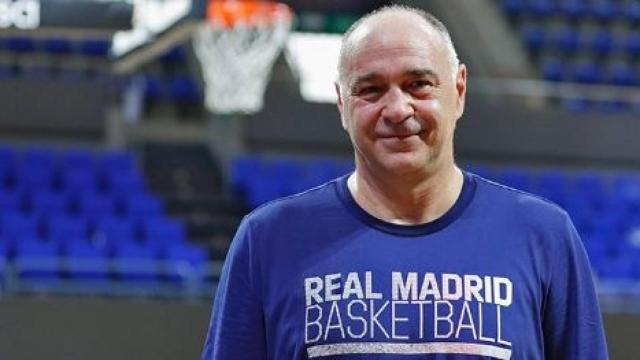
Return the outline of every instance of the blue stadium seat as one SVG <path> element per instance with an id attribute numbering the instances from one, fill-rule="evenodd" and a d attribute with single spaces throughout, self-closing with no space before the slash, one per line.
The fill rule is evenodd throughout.
<path id="1" fill-rule="evenodd" d="M 149 282 L 154 283 L 159 280 L 161 269 L 159 262 L 158 248 L 153 245 L 134 242 L 126 242 L 124 243 L 117 243 L 114 248 L 114 252 L 113 261 L 115 272 L 118 277 L 121 281 L 136 282 Z"/>
<path id="2" fill-rule="evenodd" d="M 582 97 L 571 97 L 573 98 L 564 99 L 561 104 L 568 110 L 575 112 L 582 112 L 589 111 L 593 107 L 593 102 L 589 100 Z"/>
<path id="3" fill-rule="evenodd" d="M 601 56 L 605 56 L 611 53 L 614 49 L 614 38 L 611 32 L 607 29 L 599 29 L 593 33 L 589 40 L 591 50 L 595 53 Z"/>
<path id="4" fill-rule="evenodd" d="M 43 167 L 25 164 L 20 164 L 16 170 L 15 185 L 17 188 L 24 189 L 52 189 L 54 185 L 54 172 L 52 168 Z"/>
<path id="5" fill-rule="evenodd" d="M 49 216 L 68 213 L 70 209 L 70 202 L 67 194 L 62 192 L 53 192 L 49 190 L 35 190 L 30 196 L 28 204 L 28 209 L 34 214 L 40 216 L 45 215 Z"/>
<path id="6" fill-rule="evenodd" d="M 73 51 L 71 42 L 68 38 L 60 37 L 52 37 L 43 39 L 42 44 L 42 49 L 46 52 L 50 54 L 59 55 L 64 55 L 69 54 Z"/>
<path id="7" fill-rule="evenodd" d="M 627 63 L 620 63 L 616 64 L 609 69 L 609 83 L 620 86 L 634 86 L 640 83 L 638 76 L 638 74 L 634 68 L 634 67 Z"/>
<path id="8" fill-rule="evenodd" d="M 571 20 L 579 20 L 582 18 L 587 16 L 588 12 L 587 6 L 583 0 L 565 0 L 559 3 L 559 12 L 565 17 Z"/>
<path id="9" fill-rule="evenodd" d="M 52 169 L 55 164 L 55 153 L 53 149 L 47 147 L 33 146 L 24 150 L 22 154 L 21 159 L 24 164 Z"/>
<path id="10" fill-rule="evenodd" d="M 585 61 L 579 63 L 574 66 L 572 79 L 577 82 L 587 84 L 596 84 L 602 82 L 603 77 L 603 70 L 599 64 L 593 61 Z"/>
<path id="11" fill-rule="evenodd" d="M 636 1 L 628 1 L 623 4 L 623 9 L 621 12 L 622 16 L 631 24 L 636 24 L 640 22 L 640 2 Z"/>
<path id="12" fill-rule="evenodd" d="M 613 100 L 611 101 L 600 101 L 596 103 L 596 110 L 607 113 L 615 113 L 626 112 L 630 110 L 631 108 L 630 104 L 622 101 Z"/>
<path id="13" fill-rule="evenodd" d="M 499 173 L 498 176 L 497 181 L 511 187 L 525 191 L 532 191 L 534 187 L 532 179 L 529 173 L 525 171 L 516 169 L 510 169 Z"/>
<path id="14" fill-rule="evenodd" d="M 60 174 L 61 188 L 70 191 L 81 192 L 85 193 L 92 192 L 97 192 L 99 188 L 97 180 L 97 176 L 92 170 L 88 169 L 77 168 L 75 169 L 69 169 L 64 171 Z"/>
<path id="15" fill-rule="evenodd" d="M 105 280 L 109 277 L 110 271 L 110 260 L 106 248 L 92 244 L 87 241 L 75 241 L 66 243 L 62 250 L 63 259 L 65 264 L 65 269 L 72 279 L 90 280 L 95 283 L 94 285 L 99 286 L 104 285 L 99 282 Z"/>
<path id="16" fill-rule="evenodd" d="M 574 54 L 579 49 L 580 45 L 580 35 L 576 28 L 570 26 L 566 26 L 550 34 L 551 42 L 555 49 L 563 53 L 568 54 Z"/>
<path id="17" fill-rule="evenodd" d="M 259 177 L 255 177 L 248 179 L 248 184 L 245 196 L 248 205 L 253 209 L 265 203 L 283 196 L 287 191 L 283 190 L 292 184 L 281 184 L 278 180 L 271 176 L 263 176 Z"/>
<path id="18" fill-rule="evenodd" d="M 599 205 L 603 203 L 606 196 L 606 186 L 603 177 L 599 174 L 588 172 L 579 174 L 575 179 L 573 186 L 573 191 L 583 197 L 591 199 Z"/>
<path id="19" fill-rule="evenodd" d="M 189 282 L 194 282 L 200 280 L 200 275 L 203 267 L 207 260 L 207 255 L 205 250 L 199 246 L 191 244 L 169 244 L 161 249 L 161 256 L 163 260 L 163 270 L 164 278 L 171 282 L 185 284 Z"/>
<path id="20" fill-rule="evenodd" d="M 32 215 L 28 215 L 18 212 L 11 212 L 7 211 L 0 214 L 0 222 L 2 237 L 6 241 L 12 244 L 21 242 L 26 239 L 40 238 L 40 226 L 38 219 Z"/>
<path id="21" fill-rule="evenodd" d="M 120 244 L 125 244 L 138 242 L 140 237 L 137 224 L 131 219 L 112 216 L 108 217 L 106 216 L 97 220 L 96 223 L 95 230 L 91 237 L 91 242 L 96 245 L 111 248 Z"/>
<path id="22" fill-rule="evenodd" d="M 16 164 L 16 160 L 17 156 L 14 147 L 8 145 L 0 144 L 0 168 L 13 168 Z"/>
<path id="23" fill-rule="evenodd" d="M 502 7 L 509 17 L 514 18 L 518 18 L 524 14 L 528 11 L 527 6 L 525 0 L 502 0 Z"/>
<path id="24" fill-rule="evenodd" d="M 173 47 L 160 56 L 159 59 L 163 64 L 174 64 L 183 63 L 187 60 L 188 56 L 187 46 L 186 44 L 182 44 Z"/>
<path id="25" fill-rule="evenodd" d="M 74 216 L 66 214 L 68 215 L 56 215 L 49 217 L 46 225 L 48 234 L 47 238 L 51 241 L 62 244 L 66 244 L 88 239 L 89 231 L 89 224 L 87 218 L 82 216 Z"/>
<path id="26" fill-rule="evenodd" d="M 91 57 L 99 57 L 106 58 L 109 54 L 111 43 L 110 41 L 101 39 L 86 39 L 81 41 L 80 46 L 80 50 L 81 54 Z"/>
<path id="27" fill-rule="evenodd" d="M 620 10 L 615 2 L 608 0 L 596 0 L 591 3 L 589 10 L 590 15 L 596 19 L 603 22 L 609 22 L 615 19 L 619 16 L 619 10 Z"/>
<path id="28" fill-rule="evenodd" d="M 568 194 L 569 190 L 568 185 L 568 180 L 565 174 L 559 171 L 548 170 L 542 173 L 541 173 L 538 179 L 538 186 L 535 193 L 540 195 L 562 206 L 566 204 Z"/>
<path id="29" fill-rule="evenodd" d="M 156 218 L 149 218 L 143 222 L 143 232 L 145 241 L 149 243 L 164 244 L 178 244 L 185 243 L 187 239 L 185 225 L 178 221 L 164 217 L 158 217 Z"/>
<path id="30" fill-rule="evenodd" d="M 620 280 L 627 279 L 631 279 L 633 276 L 633 261 L 627 256 L 612 256 L 605 259 L 605 261 L 597 262 L 595 267 L 595 271 L 598 276 L 603 279 L 613 279 L 611 280 L 620 279 Z"/>
<path id="31" fill-rule="evenodd" d="M 6 38 L 5 43 L 5 47 L 10 51 L 20 53 L 30 53 L 36 51 L 36 43 L 33 38 L 24 36 L 11 36 Z"/>
<path id="32" fill-rule="evenodd" d="M 94 171 L 96 163 L 95 156 L 90 150 L 83 148 L 72 148 L 66 150 L 61 153 L 60 158 L 60 164 L 64 170 L 87 170 Z"/>
<path id="33" fill-rule="evenodd" d="M 529 0 L 528 4 L 529 12 L 534 16 L 542 18 L 547 18 L 553 15 L 556 10 L 555 3 L 551 0 Z"/>
<path id="34" fill-rule="evenodd" d="M 24 239 L 16 244 L 13 263 L 17 276 L 23 280 L 28 282 L 32 286 L 40 288 L 48 288 L 55 285 L 61 278 L 62 274 L 59 252 L 59 248 L 56 243 L 41 241 L 33 239 Z"/>
<path id="35" fill-rule="evenodd" d="M 90 192 L 78 193 L 76 199 L 76 207 L 77 213 L 92 218 L 98 218 L 111 215 L 116 214 L 116 200 L 114 197 L 107 195 L 88 191 Z"/>
<path id="36" fill-rule="evenodd" d="M 563 81 L 567 80 L 568 76 L 568 72 L 567 65 L 563 59 L 556 57 L 548 57 L 543 60 L 541 64 L 541 70 L 542 76 L 545 80 L 552 81 Z"/>
<path id="37" fill-rule="evenodd" d="M 144 98 L 149 101 L 156 101 L 163 98 L 167 97 L 168 90 L 164 81 L 158 75 L 146 74 L 142 75 L 142 79 L 144 92 Z"/>
<path id="38" fill-rule="evenodd" d="M 624 46 L 626 51 L 628 55 L 635 57 L 640 56 L 640 31 L 635 30 L 630 32 L 629 32 L 625 40 Z"/>
<path id="39" fill-rule="evenodd" d="M 21 212 L 24 208 L 24 195 L 22 192 L 4 189 L 5 188 L 0 188 L 0 212 Z"/>
<path id="40" fill-rule="evenodd" d="M 263 172 L 263 162 L 256 156 L 248 155 L 244 155 L 233 160 L 231 171 L 231 182 L 237 194 L 244 196 L 248 190 L 249 183 L 252 177 L 256 177 Z"/>
<path id="41" fill-rule="evenodd" d="M 114 170 L 104 173 L 103 182 L 102 181 L 104 191 L 113 194 L 121 195 L 124 194 L 138 193 L 143 192 L 146 188 L 143 175 L 134 169 L 135 170 Z"/>
<path id="42" fill-rule="evenodd" d="M 197 84 L 191 76 L 185 75 L 180 75 L 172 77 L 168 81 L 168 86 L 169 94 L 172 100 L 178 102 L 199 102 L 201 99 L 200 90 Z"/>
<path id="43" fill-rule="evenodd" d="M 132 194 L 123 199 L 123 210 L 125 215 L 134 218 L 147 218 L 160 216 L 164 214 L 164 203 L 160 198 L 154 195 L 145 193 L 139 193 L 137 194 Z"/>
<path id="44" fill-rule="evenodd" d="M 130 152 L 126 151 L 120 151 L 117 150 L 113 151 L 107 151 L 99 155 L 99 164 L 102 170 L 107 172 L 116 171 L 130 171 L 136 167 L 134 154 Z"/>
<path id="45" fill-rule="evenodd" d="M 528 50 L 533 53 L 537 53 L 545 47 L 545 43 L 546 37 L 545 30 L 543 26 L 535 24 L 530 24 L 523 27 L 521 31 L 521 36 L 524 43 Z"/>

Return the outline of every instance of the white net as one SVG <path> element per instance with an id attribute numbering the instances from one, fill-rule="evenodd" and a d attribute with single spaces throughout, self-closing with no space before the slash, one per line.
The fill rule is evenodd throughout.
<path id="1" fill-rule="evenodd" d="M 205 83 L 205 106 L 214 113 L 227 114 L 238 113 L 251 114 L 263 109 L 263 97 L 275 60 L 282 50 L 291 26 L 291 17 L 287 15 L 276 19 L 272 18 L 268 21 L 257 21 L 253 20 L 251 24 L 246 22 L 235 23 L 231 28 L 211 20 L 201 25 L 196 31 L 193 42 L 196 55 L 200 60 Z"/>

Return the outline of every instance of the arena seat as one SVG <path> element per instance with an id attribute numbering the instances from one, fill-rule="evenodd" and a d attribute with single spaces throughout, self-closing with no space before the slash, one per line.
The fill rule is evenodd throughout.
<path id="1" fill-rule="evenodd" d="M 151 282 L 153 286 L 156 281 L 160 281 L 161 272 L 158 250 L 156 246 L 150 244 L 146 244 L 138 242 L 119 242 L 114 245 L 113 262 L 115 274 L 121 281 L 144 282 Z"/>
<path id="2" fill-rule="evenodd" d="M 70 54 L 73 50 L 72 42 L 68 39 L 64 37 L 50 37 L 42 39 L 42 50 L 47 53 L 55 55 L 66 55 Z"/>
<path id="3" fill-rule="evenodd" d="M 97 246 L 82 238 L 78 238 L 74 241 L 67 242 L 62 248 L 62 254 L 64 262 L 64 269 L 72 279 L 78 279 L 96 281 L 107 280 L 110 275 L 110 261 L 106 247 Z M 104 284 L 97 283 L 96 286 L 100 286 Z"/>
<path id="4" fill-rule="evenodd" d="M 183 223 L 164 217 L 151 217 L 142 221 L 142 226 L 143 238 L 147 243 L 156 244 L 181 244 L 185 243 L 187 239 L 186 230 Z"/>
<path id="5" fill-rule="evenodd" d="M 545 29 L 541 25 L 535 24 L 528 24 L 521 29 L 521 34 L 522 40 L 527 48 L 531 53 L 537 53 L 544 49 L 546 44 L 546 36 Z"/>
<path id="6" fill-rule="evenodd" d="M 81 54 L 90 57 L 97 57 L 106 58 L 109 53 L 111 45 L 111 41 L 100 39 L 85 39 L 81 40 L 79 48 Z"/>
<path id="7" fill-rule="evenodd" d="M 160 198 L 151 194 L 145 193 L 138 193 L 129 195 L 123 199 L 123 213 L 130 218 L 146 218 L 164 215 L 164 204 Z"/>
<path id="8" fill-rule="evenodd" d="M 82 216 L 75 216 L 67 214 L 50 215 L 45 222 L 45 226 L 47 230 L 47 238 L 51 241 L 63 244 L 73 242 L 79 239 L 82 240 L 88 239 L 89 231 L 89 223 L 86 217 Z"/>
<path id="9" fill-rule="evenodd" d="M 577 52 L 580 46 L 580 41 L 581 41 L 579 32 L 572 26 L 565 26 L 560 29 L 556 30 L 550 34 L 550 42 L 556 51 L 566 54 L 573 54 Z"/>
<path id="10" fill-rule="evenodd" d="M 116 199 L 111 196 L 91 191 L 86 192 L 82 192 L 76 195 L 76 209 L 78 214 L 95 217 L 110 216 L 116 214 Z"/>
<path id="11" fill-rule="evenodd" d="M 70 200 L 67 194 L 63 192 L 56 192 L 49 190 L 36 190 L 27 197 L 27 211 L 35 216 L 40 218 L 45 217 L 68 213 L 70 209 Z"/>
<path id="12" fill-rule="evenodd" d="M 53 285 L 61 279 L 62 273 L 59 252 L 59 248 L 56 243 L 44 241 L 34 238 L 23 238 L 21 241 L 15 244 L 15 255 L 13 260 L 17 276 L 23 280 L 29 282 L 33 286 L 41 286 L 48 287 Z"/>
<path id="13" fill-rule="evenodd" d="M 100 188 L 99 188 L 96 174 L 91 170 L 80 168 L 70 168 L 60 173 L 60 185 L 62 189 L 69 191 L 75 191 L 84 193 L 93 192 L 98 192 Z"/>
<path id="14" fill-rule="evenodd" d="M 22 36 L 9 36 L 4 40 L 4 45 L 7 50 L 12 51 L 18 53 L 30 53 L 36 51 L 36 43 L 34 39 L 30 37 Z"/>

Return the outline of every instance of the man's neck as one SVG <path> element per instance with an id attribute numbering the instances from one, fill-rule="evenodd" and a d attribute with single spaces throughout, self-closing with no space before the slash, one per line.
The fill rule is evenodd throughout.
<path id="1" fill-rule="evenodd" d="M 377 218 L 392 223 L 409 225 L 422 224 L 438 219 L 448 211 L 455 203 L 461 192 L 464 179 L 461 170 L 452 164 L 449 168 L 427 175 L 418 177 L 382 176 L 375 176 L 366 171 L 357 170 L 348 178 L 348 188 L 356 202 L 366 211 Z"/>

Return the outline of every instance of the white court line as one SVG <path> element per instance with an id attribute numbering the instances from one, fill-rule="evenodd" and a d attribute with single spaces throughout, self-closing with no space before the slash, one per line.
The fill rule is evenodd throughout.
<path id="1" fill-rule="evenodd" d="M 463 354 L 485 356 L 491 357 L 502 360 L 510 360 L 512 350 L 496 346 L 483 344 L 442 342 L 420 343 L 395 343 L 373 342 L 365 342 L 363 343 L 350 343 L 328 344 L 312 346 L 307 349 L 309 358 L 313 358 L 336 355 L 359 354 L 456 354 Z"/>

